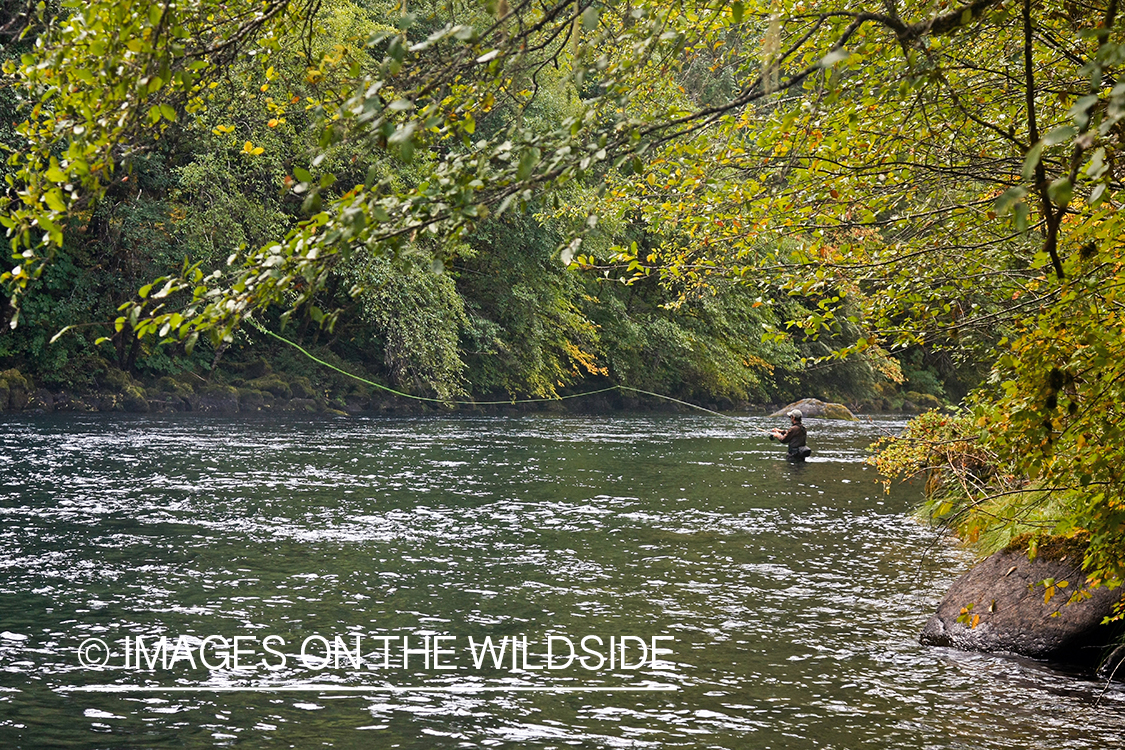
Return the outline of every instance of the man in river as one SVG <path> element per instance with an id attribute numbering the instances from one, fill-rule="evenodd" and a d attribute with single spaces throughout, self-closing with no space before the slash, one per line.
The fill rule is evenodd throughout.
<path id="1" fill-rule="evenodd" d="M 776 428 L 769 433 L 771 438 L 780 441 L 788 446 L 788 459 L 794 461 L 803 461 L 812 451 L 806 446 L 807 436 L 807 429 L 802 425 L 803 413 L 796 408 L 787 413 L 791 421 L 791 425 L 789 429 L 783 432 L 780 428 Z"/>

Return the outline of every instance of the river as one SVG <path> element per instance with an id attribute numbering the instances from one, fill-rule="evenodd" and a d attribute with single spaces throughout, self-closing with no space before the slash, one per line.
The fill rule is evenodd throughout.
<path id="1" fill-rule="evenodd" d="M 902 421 L 809 422 L 813 459 L 794 467 L 762 431 L 785 420 L 699 416 L 249 419 L 94 415 L 6 419 L 0 439 L 0 747 L 13 748 L 333 747 L 338 748 L 1119 748 L 1125 731 L 1125 691 L 1029 661 L 921 647 L 916 636 L 948 585 L 972 562 L 968 554 L 910 517 L 917 491 L 905 486 L 887 495 L 864 460 L 870 441 L 901 428 Z"/>

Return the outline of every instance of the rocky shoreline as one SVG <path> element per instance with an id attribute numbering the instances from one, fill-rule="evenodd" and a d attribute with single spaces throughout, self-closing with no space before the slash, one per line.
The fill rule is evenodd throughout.
<path id="1" fill-rule="evenodd" d="M 551 399 L 532 403 L 507 403 L 504 393 L 479 399 L 486 403 L 452 405 L 405 398 L 360 385 L 346 390 L 318 387 L 302 376 L 281 375 L 260 367 L 223 383 L 211 382 L 193 373 L 167 376 L 144 385 L 120 371 L 112 370 L 100 377 L 97 387 L 81 392 L 36 387 L 15 368 L 0 372 L 0 413 L 40 414 L 49 413 L 108 413 L 167 414 L 188 412 L 227 415 L 253 413 L 357 415 L 362 414 L 410 415 L 459 412 L 490 414 L 515 413 L 604 413 L 624 411 L 692 411 L 674 403 L 619 392 L 597 393 L 585 398 L 562 400 Z M 719 410 L 722 405 L 709 403 L 705 408 Z M 745 412 L 749 405 L 741 404 L 733 408 Z"/>
<path id="2" fill-rule="evenodd" d="M 318 384 L 306 376 L 276 373 L 262 360 L 241 366 L 241 371 L 225 372 L 213 381 L 190 371 L 142 382 L 120 370 L 110 369 L 98 373 L 91 388 L 80 391 L 39 387 L 17 368 L 0 371 L 0 413 L 93 413 L 97 412 L 149 414 L 192 412 L 215 414 L 262 413 L 405 414 L 464 412 L 491 414 L 516 413 L 608 413 L 626 411 L 691 412 L 690 408 L 676 403 L 622 391 L 594 393 L 582 398 L 551 399 L 530 403 L 509 403 L 506 394 L 492 394 L 478 398 L 479 403 L 455 405 L 403 398 L 357 382 L 346 386 Z M 810 417 L 856 419 L 847 406 L 806 398 L 782 409 L 803 408 Z M 779 404 L 722 403 L 706 402 L 697 405 L 711 411 L 772 416 Z M 588 390 L 598 390 L 606 385 L 591 385 Z M 858 414 L 883 413 L 876 409 Z M 584 388 L 568 396 L 580 395 Z"/>

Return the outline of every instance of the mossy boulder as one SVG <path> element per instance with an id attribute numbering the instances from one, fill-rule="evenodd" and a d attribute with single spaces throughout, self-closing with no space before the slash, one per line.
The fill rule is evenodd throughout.
<path id="1" fill-rule="evenodd" d="M 218 413 L 233 413 L 239 410 L 239 391 L 231 386 L 215 384 L 209 384 L 199 389 L 191 401 L 192 409 L 196 411 Z"/>
<path id="2" fill-rule="evenodd" d="M 31 388 L 31 381 L 23 375 L 18 369 L 13 368 L 0 372 L 0 379 L 8 383 L 9 387 L 13 388 L 17 387 L 27 389 Z"/>
<path id="3" fill-rule="evenodd" d="M 115 368 L 108 368 L 99 374 L 97 379 L 100 386 L 109 393 L 103 394 L 100 406 L 100 411 L 124 411 L 136 413 L 148 413 L 151 409 L 147 394 L 144 388 L 126 372 Z"/>
<path id="4" fill-rule="evenodd" d="M 885 412 L 892 410 L 892 404 L 888 399 L 880 397 L 867 399 L 860 402 L 857 409 L 858 412 L 868 414 Z"/>
<path id="5" fill-rule="evenodd" d="M 770 415 L 772 417 L 783 417 L 796 408 L 801 411 L 804 418 L 815 418 L 836 419 L 853 421 L 857 419 L 845 405 L 831 402 L 826 402 L 813 398 L 806 398 L 788 405 Z"/>
<path id="6" fill-rule="evenodd" d="M 318 395 L 308 378 L 301 376 L 291 379 L 289 384 L 293 398 L 302 399 L 315 399 Z"/>
<path id="7" fill-rule="evenodd" d="M 124 371 L 114 368 L 110 368 L 100 373 L 97 379 L 101 387 L 116 393 L 124 393 L 126 387 L 136 384 L 132 378 Z"/>
<path id="8" fill-rule="evenodd" d="M 123 412 L 124 408 L 122 395 L 114 393 L 104 393 L 102 394 L 93 394 L 92 398 L 93 400 L 92 404 L 93 410 L 103 412 Z"/>
<path id="9" fill-rule="evenodd" d="M 0 372 L 0 409 L 9 409 L 13 411 L 19 411 L 25 409 L 28 405 L 32 391 L 32 382 L 15 368 Z"/>
<path id="10" fill-rule="evenodd" d="M 246 387 L 261 391 L 268 391 L 275 397 L 279 399 L 288 399 L 292 398 L 292 392 L 289 384 L 276 375 L 271 375 L 247 381 Z"/>
<path id="11" fill-rule="evenodd" d="M 160 378 L 157 382 L 157 386 L 161 392 L 184 399 L 190 398 L 194 393 L 194 389 L 189 383 L 167 376 Z"/>
<path id="12" fill-rule="evenodd" d="M 282 408 L 286 411 L 300 413 L 314 413 L 320 411 L 320 405 L 316 400 L 310 399 L 300 399 L 294 398 L 287 402 Z"/>
<path id="13" fill-rule="evenodd" d="M 827 419 L 849 420 L 853 421 L 857 419 L 853 413 L 848 408 L 842 404 L 836 403 L 826 403 L 824 410 L 823 417 Z"/>
<path id="14" fill-rule="evenodd" d="M 916 411 L 927 411 L 933 409 L 939 409 L 944 405 L 937 397 L 927 393 L 923 393 L 915 391 L 906 391 L 903 395 L 905 401 L 911 402 Z"/>
<path id="15" fill-rule="evenodd" d="M 239 411 L 260 411 L 265 404 L 265 399 L 262 391 L 250 388 L 238 388 Z"/>
<path id="16" fill-rule="evenodd" d="M 151 409 L 145 390 L 139 386 L 133 385 L 126 385 L 122 393 L 121 405 L 125 411 L 133 413 L 148 413 Z"/>

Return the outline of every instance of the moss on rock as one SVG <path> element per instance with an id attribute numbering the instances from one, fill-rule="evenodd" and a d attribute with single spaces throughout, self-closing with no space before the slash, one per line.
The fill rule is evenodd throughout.
<path id="1" fill-rule="evenodd" d="M 262 391 L 250 388 L 238 388 L 239 411 L 258 411 L 262 409 L 266 402 Z"/>
<path id="2" fill-rule="evenodd" d="M 17 369 L 13 368 L 0 372 L 0 411 L 8 409 L 18 411 L 27 407 L 33 384 Z"/>
<path id="3" fill-rule="evenodd" d="M 123 393 L 128 386 L 135 385 L 134 380 L 125 372 L 116 368 L 111 368 L 102 372 L 98 377 L 99 384 L 104 388 L 111 390 L 118 393 Z"/>
<path id="4" fill-rule="evenodd" d="M 834 419 L 852 421 L 858 420 L 847 407 L 842 404 L 834 403 L 826 403 L 824 409 L 823 416 L 827 419 Z"/>
<path id="5" fill-rule="evenodd" d="M 912 403 L 915 407 L 917 411 L 925 411 L 933 409 L 940 409 L 943 405 L 941 401 L 935 396 L 931 394 L 914 391 L 906 391 L 903 395 L 904 399 Z"/>
<path id="6" fill-rule="evenodd" d="M 246 383 L 246 387 L 261 391 L 268 391 L 275 397 L 281 399 L 290 399 L 292 396 L 292 391 L 289 384 L 276 375 L 268 376 L 251 380 Z"/>
<path id="7" fill-rule="evenodd" d="M 161 392 L 176 396 L 182 398 L 189 398 L 195 393 L 193 388 L 189 383 L 167 376 L 163 376 L 157 381 L 157 385 Z"/>
<path id="8" fill-rule="evenodd" d="M 1072 537 L 1056 536 L 1039 533 L 1025 533 L 1014 537 L 1004 550 L 1008 552 L 1025 552 L 1030 560 L 1069 561 L 1080 568 L 1084 559 L 1088 544 L 1088 535 L 1080 534 Z"/>
<path id="9" fill-rule="evenodd" d="M 307 377 L 299 376 L 292 379 L 289 383 L 293 398 L 306 399 L 315 399 L 318 394 Z"/>
<path id="10" fill-rule="evenodd" d="M 142 387 L 130 384 L 125 386 L 123 390 L 121 404 L 125 411 L 135 413 L 147 413 L 151 410 L 151 406 L 147 398 L 147 394 Z"/>

